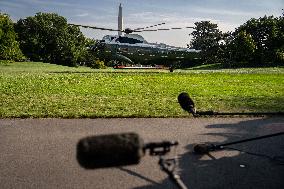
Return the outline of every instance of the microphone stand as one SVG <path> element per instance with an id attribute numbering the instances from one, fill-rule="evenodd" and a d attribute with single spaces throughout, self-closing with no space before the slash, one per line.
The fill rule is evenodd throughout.
<path id="1" fill-rule="evenodd" d="M 284 132 L 278 132 L 273 134 L 265 135 L 257 137 L 250 138 L 242 140 L 240 140 L 232 142 L 220 144 L 217 145 L 213 144 L 199 144 L 194 146 L 194 152 L 198 153 L 199 154 L 205 154 L 211 151 L 222 150 L 225 146 L 229 146 L 230 145 L 242 143 L 258 140 L 271 137 L 279 136 L 284 134 Z"/>
<path id="2" fill-rule="evenodd" d="M 267 115 L 270 116 L 268 115 L 273 116 L 273 115 L 277 116 L 275 115 L 281 116 L 279 115 L 284 115 L 284 112 L 222 112 L 206 111 L 198 111 L 195 113 L 189 112 L 192 113 L 194 117 L 203 116 L 216 116 L 218 115 L 223 116 L 221 115 L 227 116 L 225 115 L 229 116 L 232 115 L 230 116 L 237 115 L 242 115 L 259 116 Z"/>
<path id="3" fill-rule="evenodd" d="M 167 141 L 163 141 L 165 142 L 157 143 L 149 143 L 145 145 L 144 150 L 149 149 L 149 155 L 152 156 L 159 156 L 159 160 L 158 164 L 160 165 L 161 170 L 165 172 L 168 176 L 171 181 L 180 189 L 188 189 L 178 174 L 175 173 L 175 169 L 177 164 L 177 159 L 176 157 L 167 159 L 163 157 L 170 152 L 170 148 L 173 146 L 177 146 L 179 142 L 175 141 L 171 141 L 173 142 Z"/>
<path id="4" fill-rule="evenodd" d="M 161 168 L 161 170 L 165 172 L 169 177 L 172 182 L 180 189 L 188 189 L 178 174 L 175 173 L 176 159 L 177 158 L 169 159 L 164 159 L 161 155 L 159 159 L 159 164 Z"/>
<path id="5" fill-rule="evenodd" d="M 221 144 L 217 145 L 211 144 L 199 144 L 194 146 L 194 152 L 198 153 L 199 154 L 205 154 L 209 152 L 210 151 L 220 150 L 224 148 L 226 146 L 235 144 L 248 142 L 276 136 L 283 135 L 284 133 L 284 132 L 280 132 L 278 133 L 272 134 L 256 137 L 242 140 L 226 143 Z M 266 115 L 284 115 L 284 112 L 252 112 L 244 113 L 246 112 L 228 113 L 223 113 L 211 111 L 196 111 L 193 101 L 189 98 L 191 102 L 187 102 L 192 106 L 188 109 L 185 110 L 187 111 L 193 115 L 194 117 L 198 117 L 204 115 L 214 116 L 217 115 L 251 115 L 255 116 Z"/>

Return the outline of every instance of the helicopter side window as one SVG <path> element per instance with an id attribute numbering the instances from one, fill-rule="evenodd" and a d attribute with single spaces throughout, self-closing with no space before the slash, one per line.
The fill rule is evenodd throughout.
<path id="1" fill-rule="evenodd" d="M 144 42 L 136 39 L 125 37 L 120 37 L 115 41 L 118 42 L 123 43 L 134 44 L 138 43 L 142 43 Z"/>

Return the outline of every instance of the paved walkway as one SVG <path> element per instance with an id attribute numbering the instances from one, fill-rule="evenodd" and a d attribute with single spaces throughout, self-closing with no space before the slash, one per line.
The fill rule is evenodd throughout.
<path id="1" fill-rule="evenodd" d="M 284 131 L 284 117 L 275 117 L 273 118 L 215 118 L 149 119 L 24 119 L 0 120 L 0 188 L 20 188 L 39 189 L 100 188 L 106 189 L 125 188 L 148 189 L 154 188 L 169 189 L 174 187 L 165 174 L 159 169 L 157 157 L 145 156 L 139 165 L 105 169 L 91 170 L 85 170 L 78 165 L 75 156 L 77 143 L 80 138 L 91 135 L 136 131 L 147 142 L 165 140 L 177 140 L 181 143 L 175 151 L 179 158 L 179 172 L 188 187 L 201 189 L 210 188 L 222 189 L 235 188 L 277 189 L 284 188 L 284 165 L 280 165 L 278 161 L 272 161 L 264 157 L 250 155 L 233 150 L 224 150 L 201 156 L 192 153 L 193 144 L 200 143 L 220 143 Z M 284 156 L 284 135 L 273 138 L 265 139 L 244 144 L 234 145 L 233 147 L 254 153 L 265 154 L 271 156 Z"/>

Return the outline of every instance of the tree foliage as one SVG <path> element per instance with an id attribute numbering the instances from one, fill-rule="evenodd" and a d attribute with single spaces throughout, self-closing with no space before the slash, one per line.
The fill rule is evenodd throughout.
<path id="1" fill-rule="evenodd" d="M 229 53 L 230 59 L 235 61 L 238 62 L 250 62 L 252 59 L 256 50 L 256 46 L 255 42 L 250 34 L 246 33 L 246 31 L 241 31 L 240 33 L 236 34 L 235 38 L 228 44 Z"/>
<path id="2" fill-rule="evenodd" d="M 72 26 L 67 24 L 67 20 L 65 18 L 54 13 L 38 13 L 32 17 L 28 17 L 24 19 L 20 19 L 17 23 L 15 28 L 19 36 L 20 47 L 25 55 L 34 61 L 42 61 L 71 66 L 76 66 L 80 58 L 84 53 L 85 49 L 85 37 L 77 26 Z"/>
<path id="3" fill-rule="evenodd" d="M 79 59 L 80 64 L 82 65 L 96 69 L 101 69 L 106 68 L 105 63 L 105 59 L 101 56 L 97 56 L 103 53 L 99 53 L 95 52 L 99 49 L 97 49 L 99 44 L 100 47 L 100 42 L 97 40 L 95 40 L 90 38 L 86 38 L 85 43 L 85 50 L 82 54 Z"/>
<path id="4" fill-rule="evenodd" d="M 191 34 L 193 37 L 190 47 L 201 50 L 201 54 L 204 63 L 220 62 L 229 65 L 238 63 L 246 64 L 252 66 L 266 66 L 284 63 L 284 16 L 277 17 L 269 16 L 265 16 L 257 19 L 252 18 L 232 32 L 223 33 L 218 30 L 217 24 L 210 23 L 209 21 L 203 21 L 195 23 L 195 30 Z"/>
<path id="5" fill-rule="evenodd" d="M 265 64 L 277 61 L 277 57 L 276 54 L 280 52 L 284 52 L 283 50 L 284 44 L 284 24 L 283 17 L 275 18 L 272 16 L 265 16 L 258 19 L 253 18 L 248 21 L 235 30 L 235 35 L 237 36 L 244 32 L 250 35 L 255 43 L 256 47 L 256 51 L 253 56 L 254 62 L 261 64 Z"/>
<path id="6" fill-rule="evenodd" d="M 19 43 L 16 41 L 17 37 L 16 33 L 15 33 L 12 20 L 11 20 L 7 14 L 1 14 L 0 12 L 0 59 L 5 60 L 7 60 L 20 61 L 24 59 L 24 57 L 19 47 Z"/>
<path id="7" fill-rule="evenodd" d="M 222 32 L 218 29 L 218 25 L 210 22 L 211 21 L 200 21 L 202 22 L 197 22 L 196 21 L 194 30 L 191 34 L 193 38 L 190 44 L 190 47 L 199 50 L 201 50 L 201 55 L 204 61 L 208 63 L 211 63 L 217 61 L 219 48 L 220 46 L 219 42 L 223 37 Z"/>

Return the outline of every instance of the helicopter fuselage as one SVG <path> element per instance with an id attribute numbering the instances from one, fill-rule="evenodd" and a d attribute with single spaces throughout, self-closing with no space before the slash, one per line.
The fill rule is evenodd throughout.
<path id="1" fill-rule="evenodd" d="M 156 59 L 160 59 L 175 62 L 173 61 L 178 61 L 183 59 L 196 58 L 198 55 L 199 51 L 194 49 L 184 48 L 171 46 L 161 43 L 148 43 L 142 36 L 135 34 L 129 34 L 124 36 L 112 35 L 108 35 L 103 38 L 100 42 L 105 45 L 105 49 L 100 51 L 106 55 L 104 56 L 109 56 L 116 60 L 130 64 L 134 62 L 137 63 L 148 63 Z"/>

